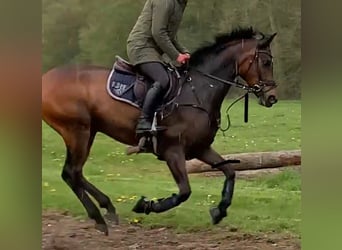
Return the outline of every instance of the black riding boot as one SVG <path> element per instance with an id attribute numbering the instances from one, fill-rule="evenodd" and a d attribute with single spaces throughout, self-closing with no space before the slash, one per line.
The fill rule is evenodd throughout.
<path id="1" fill-rule="evenodd" d="M 142 110 L 142 114 L 140 118 L 139 119 L 136 129 L 136 133 L 138 134 L 151 130 L 152 123 L 155 111 L 160 103 L 163 97 L 163 90 L 159 82 L 155 82 L 151 88 L 147 92 Z"/>

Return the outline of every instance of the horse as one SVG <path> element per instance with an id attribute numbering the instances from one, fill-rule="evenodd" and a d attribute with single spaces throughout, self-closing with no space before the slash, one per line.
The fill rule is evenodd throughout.
<path id="1" fill-rule="evenodd" d="M 166 162 L 179 189 L 178 194 L 156 200 L 149 200 L 143 195 L 132 210 L 137 213 L 160 213 L 176 207 L 189 198 L 192 192 L 186 169 L 186 160 L 196 158 L 222 171 L 225 176 L 220 204 L 209 210 L 213 224 L 218 224 L 226 215 L 234 194 L 235 172 L 231 163 L 226 161 L 211 146 L 220 126 L 221 106 L 231 86 L 241 86 L 246 90 L 252 92 L 258 97 L 260 105 L 270 108 L 277 102 L 276 83 L 273 78 L 273 58 L 270 45 L 276 33 L 269 35 L 256 30 L 252 27 L 244 28 L 238 27 L 227 33 L 217 35 L 213 42 L 208 43 L 193 52 L 187 70 L 183 72 L 180 81 L 180 90 L 169 106 L 172 107 L 166 116 L 158 117 L 158 123 L 167 129 L 157 132 L 157 152 L 151 152 L 158 156 L 158 160 Z M 75 194 L 84 207 L 89 217 L 94 220 L 96 229 L 108 236 L 108 227 L 105 219 L 118 224 L 118 214 L 110 198 L 86 179 L 82 171 L 97 132 L 101 132 L 119 142 L 127 145 L 136 146 L 139 142 L 135 129 L 141 109 L 109 97 L 105 84 L 112 68 L 88 65 L 64 65 L 51 69 L 42 76 L 42 119 L 63 138 L 66 149 L 66 158 L 61 177 Z M 97 201 L 100 208 L 104 208 L 108 211 L 103 217 L 94 202 L 90 199 L 89 194 Z M 234 80 L 240 77 L 246 82 L 239 84 Z"/>

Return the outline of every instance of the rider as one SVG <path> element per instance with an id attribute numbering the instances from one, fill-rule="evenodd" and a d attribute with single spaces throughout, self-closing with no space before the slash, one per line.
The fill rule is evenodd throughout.
<path id="1" fill-rule="evenodd" d="M 128 57 L 132 64 L 136 67 L 139 72 L 154 81 L 153 85 L 148 91 L 146 95 L 142 110 L 142 114 L 137 125 L 136 130 L 138 134 L 151 129 L 154 112 L 162 100 L 169 86 L 169 79 L 162 56 L 165 54 L 172 60 L 182 64 L 191 58 L 188 50 L 179 43 L 176 36 L 178 29 L 182 19 L 184 10 L 187 4 L 187 0 L 147 0 L 143 9 L 134 27 L 129 35 L 127 42 L 127 51 Z"/>

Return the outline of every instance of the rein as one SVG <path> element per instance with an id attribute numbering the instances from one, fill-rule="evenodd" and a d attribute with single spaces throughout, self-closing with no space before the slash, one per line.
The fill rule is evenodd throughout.
<path id="1" fill-rule="evenodd" d="M 208 78 L 215 80 L 226 85 L 229 85 L 235 87 L 240 88 L 247 91 L 249 93 L 254 93 L 258 91 L 259 91 L 259 85 L 257 88 L 248 86 L 237 81 L 228 81 L 212 75 L 198 70 L 194 68 L 191 68 L 191 70 L 195 71 L 200 74 L 207 77 Z M 191 81 L 191 80 L 192 79 L 188 80 Z"/>

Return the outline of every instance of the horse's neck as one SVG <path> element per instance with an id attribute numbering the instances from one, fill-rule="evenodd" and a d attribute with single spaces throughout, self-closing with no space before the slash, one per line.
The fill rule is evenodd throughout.
<path id="1" fill-rule="evenodd" d="M 195 87 L 195 92 L 202 106 L 211 113 L 213 112 L 215 113 L 220 110 L 222 103 L 230 88 L 230 85 L 227 85 L 221 82 L 215 81 L 199 73 L 196 73 L 196 77 L 192 80 Z M 235 60 L 233 59 L 229 62 L 225 62 L 225 64 L 219 60 L 208 63 L 202 65 L 197 68 L 199 71 L 215 76 L 224 80 L 233 81 L 235 77 Z"/>

